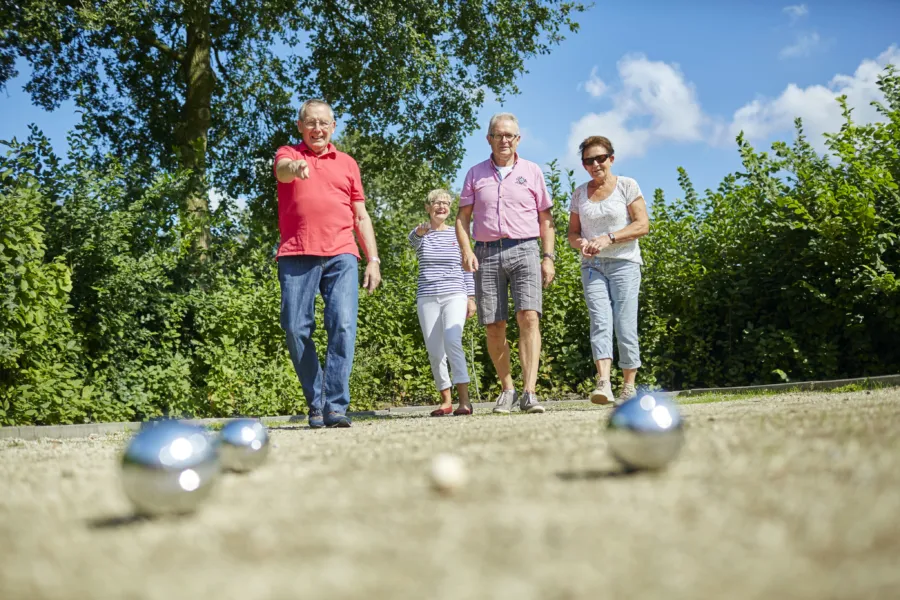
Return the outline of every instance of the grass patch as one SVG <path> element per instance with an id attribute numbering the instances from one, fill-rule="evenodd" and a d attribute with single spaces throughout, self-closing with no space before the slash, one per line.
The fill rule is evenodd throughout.
<path id="1" fill-rule="evenodd" d="M 830 389 L 822 390 L 826 393 L 848 393 L 857 392 L 875 389 L 880 389 L 884 386 L 872 385 L 868 385 L 860 383 L 856 383 Z"/>
<path id="2" fill-rule="evenodd" d="M 700 404 L 706 404 L 742 400 L 759 397 L 768 397 L 791 393 L 796 393 L 801 390 L 792 387 L 792 389 L 778 390 L 745 391 L 729 393 L 709 393 L 687 396 L 676 397 L 675 401 L 679 404 L 683 405 Z"/>

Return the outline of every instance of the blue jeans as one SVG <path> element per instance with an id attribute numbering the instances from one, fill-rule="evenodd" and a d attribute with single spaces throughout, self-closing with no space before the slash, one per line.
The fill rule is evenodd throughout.
<path id="1" fill-rule="evenodd" d="M 613 359 L 613 330 L 615 332 L 619 353 L 619 367 L 623 369 L 635 369 L 641 366 L 638 338 L 638 305 L 641 277 L 641 269 L 639 264 L 625 260 L 609 258 L 593 257 L 588 261 L 584 261 L 581 268 L 584 293 L 590 317 L 590 337 L 594 361 L 601 359 Z"/>
<path id="2" fill-rule="evenodd" d="M 330 257 L 308 256 L 283 256 L 278 259 L 278 272 L 281 291 L 281 325 L 286 334 L 288 349 L 311 414 L 346 413 L 350 400 L 349 382 L 354 355 L 358 308 L 358 259 L 350 253 Z M 315 327 L 315 299 L 317 291 L 321 293 L 325 304 L 324 324 L 328 340 L 324 371 L 320 364 L 312 338 Z"/>

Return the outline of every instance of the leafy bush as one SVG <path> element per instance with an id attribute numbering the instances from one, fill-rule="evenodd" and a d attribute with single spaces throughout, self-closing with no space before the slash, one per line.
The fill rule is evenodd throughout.
<path id="1" fill-rule="evenodd" d="M 78 339 L 71 328 L 69 293 L 72 288 L 70 271 L 62 260 L 46 260 L 46 247 L 39 215 L 41 201 L 39 188 L 34 178 L 24 177 L 13 183 L 11 169 L 7 168 L 0 175 L 0 299 L 0 424 L 6 425 L 27 422 L 73 422 L 82 415 L 90 400 L 90 388 L 84 387 L 81 379 L 82 365 L 77 351 Z"/>
<path id="2" fill-rule="evenodd" d="M 854 125 L 844 97 L 840 99 L 846 122 L 838 133 L 825 136 L 830 155 L 820 157 L 807 142 L 799 119 L 795 144 L 775 143 L 772 155 L 757 152 L 739 136 L 738 142 L 745 172 L 728 176 L 718 189 L 699 199 L 684 171 L 679 174 L 685 197 L 667 204 L 659 191 L 653 203 L 652 232 L 643 243 L 648 265 L 645 275 L 642 330 L 650 374 L 667 387 L 734 385 L 798 379 L 884 374 L 900 369 L 900 353 L 894 340 L 900 338 L 900 291 L 898 287 L 900 207 L 897 183 L 900 140 L 900 96 L 897 77 L 890 67 L 879 83 L 889 105 L 878 107 L 886 122 Z"/>

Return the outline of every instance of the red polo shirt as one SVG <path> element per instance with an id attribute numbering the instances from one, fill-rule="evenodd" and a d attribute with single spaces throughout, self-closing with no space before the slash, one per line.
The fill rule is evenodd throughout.
<path id="1" fill-rule="evenodd" d="M 350 253 L 359 258 L 359 251 L 354 236 L 354 218 L 352 203 L 365 201 L 359 168 L 355 160 L 330 144 L 324 154 L 317 156 L 302 142 L 298 145 L 280 147 L 275 154 L 275 166 L 282 159 L 298 160 L 303 159 L 308 163 L 310 175 L 306 180 L 296 179 L 287 184 L 278 182 L 278 211 L 281 242 L 276 256 L 298 255 L 331 256 Z"/>

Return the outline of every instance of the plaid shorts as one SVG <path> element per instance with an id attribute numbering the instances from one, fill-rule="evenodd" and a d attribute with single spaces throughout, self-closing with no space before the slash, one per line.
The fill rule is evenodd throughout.
<path id="1" fill-rule="evenodd" d="M 541 247 L 538 237 L 522 240 L 504 239 L 493 242 L 475 242 L 475 252 L 479 265 L 478 269 L 474 274 L 479 324 L 484 325 L 508 320 L 508 287 L 511 288 L 515 312 L 526 310 L 536 310 L 540 316 L 542 309 Z"/>

